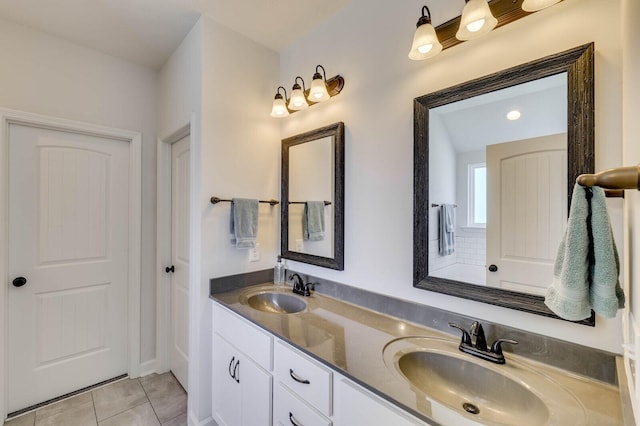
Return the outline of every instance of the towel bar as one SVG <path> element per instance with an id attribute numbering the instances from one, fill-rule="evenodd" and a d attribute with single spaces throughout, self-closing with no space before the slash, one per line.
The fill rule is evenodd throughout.
<path id="1" fill-rule="evenodd" d="M 637 189 L 640 190 L 640 165 L 637 166 L 621 167 L 606 170 L 596 174 L 585 174 L 578 176 L 575 182 L 583 186 L 598 186 L 604 189 L 615 190 Z"/>
<path id="2" fill-rule="evenodd" d="M 305 202 L 301 201 L 290 201 L 289 204 L 305 204 Z M 333 204 L 329 201 L 324 200 L 324 205 L 327 206 Z"/>
<path id="3" fill-rule="evenodd" d="M 216 204 L 220 202 L 231 202 L 234 200 L 228 199 L 222 199 L 218 197 L 214 196 L 213 195 L 210 199 L 211 204 Z M 279 201 L 272 199 L 270 200 L 260 200 L 257 202 L 262 203 L 266 203 L 271 205 L 269 206 L 274 206 L 279 204 Z"/>
<path id="4" fill-rule="evenodd" d="M 439 204 L 433 203 L 432 202 L 431 207 L 438 207 L 441 205 Z M 457 208 L 457 204 L 452 205 Z"/>

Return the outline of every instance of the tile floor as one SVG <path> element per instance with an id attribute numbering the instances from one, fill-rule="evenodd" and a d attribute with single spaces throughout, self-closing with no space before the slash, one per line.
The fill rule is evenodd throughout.
<path id="1" fill-rule="evenodd" d="M 154 374 L 137 379 L 125 379 L 94 390 L 42 408 L 4 423 L 4 426 L 151 426 L 187 426 L 186 410 L 187 406 L 187 394 L 171 373 L 166 373 L 161 375 Z"/>

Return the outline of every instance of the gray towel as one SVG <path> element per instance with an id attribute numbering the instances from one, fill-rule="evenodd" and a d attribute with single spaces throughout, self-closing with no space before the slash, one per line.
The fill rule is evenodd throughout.
<path id="1" fill-rule="evenodd" d="M 618 283 L 619 264 L 605 203 L 604 191 L 597 187 L 593 188 L 591 228 L 593 233 L 593 261 L 589 259 L 590 246 L 587 223 L 589 204 L 585 195 L 585 189 L 576 183 L 573 192 L 567 229 L 559 247 L 554 267 L 554 279 L 545 296 L 545 304 L 555 313 L 562 318 L 573 321 L 577 321 L 590 317 L 592 307 L 598 314 L 608 317 L 614 317 L 618 307 L 624 306 L 624 297 Z M 589 275 L 593 281 L 590 286 Z"/>
<path id="2" fill-rule="evenodd" d="M 230 214 L 230 223 L 231 243 L 235 245 L 237 249 L 243 249 L 254 248 L 256 245 L 256 240 L 258 225 L 258 200 L 252 199 L 232 198 Z"/>
<path id="3" fill-rule="evenodd" d="M 439 211 L 439 252 L 440 256 L 452 255 L 455 251 L 455 206 L 452 204 L 441 204 Z"/>
<path id="4" fill-rule="evenodd" d="M 320 241 L 324 239 L 325 227 L 324 213 L 325 207 L 324 201 L 307 201 L 305 204 L 302 220 L 303 232 L 303 239 L 310 241 Z"/>

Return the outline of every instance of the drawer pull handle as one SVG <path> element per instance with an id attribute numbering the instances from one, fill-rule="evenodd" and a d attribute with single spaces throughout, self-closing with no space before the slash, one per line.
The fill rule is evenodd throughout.
<path id="1" fill-rule="evenodd" d="M 228 372 L 229 372 L 231 378 L 235 380 L 234 373 L 232 370 L 232 366 L 235 360 L 235 356 L 233 356 L 230 361 L 228 368 Z"/>
<path id="2" fill-rule="evenodd" d="M 237 383 L 240 383 L 240 379 L 239 376 L 240 372 L 239 367 L 240 360 L 238 359 L 236 362 L 236 363 L 233 370 L 233 377 Z"/>
<path id="3" fill-rule="evenodd" d="M 302 424 L 297 421 L 291 412 L 289 412 L 289 419 L 292 425 L 295 426 L 303 426 Z"/>
<path id="4" fill-rule="evenodd" d="M 310 384 L 310 382 L 309 380 L 300 378 L 291 368 L 290 371 L 290 377 L 296 381 L 303 384 Z"/>

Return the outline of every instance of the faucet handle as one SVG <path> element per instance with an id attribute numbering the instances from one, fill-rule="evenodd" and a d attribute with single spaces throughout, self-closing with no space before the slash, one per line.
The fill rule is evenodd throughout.
<path id="1" fill-rule="evenodd" d="M 471 346 L 471 338 L 468 332 L 461 326 L 455 323 L 451 322 L 447 324 L 451 327 L 459 329 L 462 332 L 461 345 L 466 345 Z"/>
<path id="2" fill-rule="evenodd" d="M 471 327 L 470 332 L 472 340 L 473 346 L 478 349 L 482 351 L 487 351 L 487 346 L 485 334 L 482 325 L 478 321 L 474 321 Z"/>
<path id="3" fill-rule="evenodd" d="M 501 344 L 504 343 L 514 344 L 518 344 L 518 341 L 516 341 L 512 339 L 496 339 L 498 340 L 494 341 L 491 347 L 490 351 L 495 354 L 497 355 L 501 355 L 503 354 Z"/>

